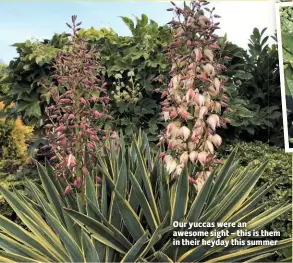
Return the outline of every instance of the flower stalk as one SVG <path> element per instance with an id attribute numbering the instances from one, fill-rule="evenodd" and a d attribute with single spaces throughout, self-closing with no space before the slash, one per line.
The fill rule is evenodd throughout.
<path id="1" fill-rule="evenodd" d="M 166 152 L 162 153 L 166 167 L 169 173 L 174 176 L 179 175 L 185 165 L 191 164 L 196 167 L 196 173 L 190 176 L 192 182 L 202 182 L 206 180 L 216 162 L 216 152 L 222 143 L 222 139 L 216 132 L 217 128 L 226 126 L 231 120 L 222 117 L 225 111 L 229 110 L 229 96 L 225 87 L 224 88 L 225 80 L 221 77 L 221 73 L 225 68 L 223 63 L 226 58 L 222 59 L 220 53 L 219 47 L 217 43 L 218 36 L 214 33 L 220 23 L 214 23 L 214 18 L 219 16 L 214 15 L 214 9 L 207 11 L 208 15 L 205 15 L 203 9 L 208 3 L 201 1 L 192 1 L 188 7 L 185 3 L 183 8 L 179 8 L 173 2 L 174 8 L 169 9 L 174 12 L 176 16 L 169 24 L 175 32 L 175 38 L 168 51 L 167 55 L 172 65 L 170 73 L 171 79 L 168 86 L 168 89 L 163 92 L 162 113 L 162 119 L 169 123 L 166 130 L 160 137 L 160 141 L 159 145 L 166 143 L 167 147 Z"/>

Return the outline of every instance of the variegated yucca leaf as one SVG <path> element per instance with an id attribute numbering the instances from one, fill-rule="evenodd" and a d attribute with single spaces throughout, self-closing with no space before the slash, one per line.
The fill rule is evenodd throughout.
<path id="1" fill-rule="evenodd" d="M 172 246 L 173 221 L 218 222 L 247 222 L 246 230 L 259 230 L 283 213 L 291 209 L 291 204 L 280 204 L 266 211 L 260 201 L 272 186 L 266 185 L 251 193 L 266 167 L 266 163 L 256 169 L 249 166 L 244 172 L 237 169 L 236 148 L 223 166 L 213 171 L 199 193 L 194 193 L 194 187 L 188 181 L 189 168 L 185 169 L 175 182 L 167 175 L 160 158 L 151 152 L 146 135 L 141 133 L 129 148 L 125 148 L 121 134 L 119 151 L 115 153 L 115 149 L 109 141 L 110 150 L 101 155 L 96 169 L 86 176 L 83 191 L 64 196 L 63 191 L 65 184 L 55 178 L 53 169 L 47 162 L 45 166 L 37 164 L 42 186 L 27 180 L 27 191 L 30 198 L 15 190 L 11 192 L 0 186 L 1 193 L 19 217 L 25 227 L 18 225 L 4 217 L 0 216 L 0 257 L 0 262 L 231 262 L 240 261 L 252 262 L 265 259 L 278 250 L 291 246 L 291 239 L 279 241 L 276 246 L 256 246 L 252 247 L 232 246 L 225 248 L 221 246 L 210 247 L 201 245 L 195 246 Z M 198 231 L 213 231 L 217 228 L 202 227 Z M 95 179 L 97 175 L 103 180 L 98 185 Z M 236 238 L 232 235 L 225 240 Z M 214 237 L 205 237 L 206 241 Z"/>

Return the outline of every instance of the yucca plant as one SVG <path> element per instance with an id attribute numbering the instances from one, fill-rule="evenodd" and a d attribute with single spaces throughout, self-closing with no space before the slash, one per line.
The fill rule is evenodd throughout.
<path id="1" fill-rule="evenodd" d="M 30 198 L 20 193 L 16 189 L 12 192 L 0 187 L 1 193 L 20 218 L 25 227 L 20 226 L 0 215 L 0 249 L 0 262 L 234 262 L 246 260 L 251 261 L 268 257 L 279 249 L 291 246 L 291 239 L 279 241 L 276 246 L 256 246 L 252 247 L 234 246 L 219 246 L 211 247 L 199 245 L 193 247 L 173 245 L 173 221 L 212 222 L 247 222 L 246 230 L 257 230 L 291 208 L 291 204 L 280 204 L 264 212 L 264 205 L 259 202 L 272 186 L 264 185 L 251 195 L 252 190 L 265 169 L 266 163 L 256 169 L 249 167 L 242 173 L 237 169 L 236 150 L 232 153 L 223 166 L 212 172 L 202 189 L 196 196 L 191 194 L 193 186 L 188 182 L 188 172 L 185 168 L 178 180 L 171 181 L 159 157 L 151 153 L 146 136 L 142 135 L 134 141 L 130 148 L 124 148 L 123 136 L 120 136 L 120 148 L 118 152 L 114 148 L 100 157 L 97 169 L 98 183 L 94 183 L 93 176 L 85 176 L 85 192 L 72 192 L 67 195 L 63 194 L 63 182 L 54 176 L 52 168 L 47 162 L 45 166 L 38 164 L 38 170 L 42 185 L 38 185 L 28 180 L 27 185 Z M 201 227 L 197 231 L 213 231 L 213 227 Z M 226 240 L 236 237 L 231 234 Z M 206 241 L 214 237 L 205 237 Z"/>

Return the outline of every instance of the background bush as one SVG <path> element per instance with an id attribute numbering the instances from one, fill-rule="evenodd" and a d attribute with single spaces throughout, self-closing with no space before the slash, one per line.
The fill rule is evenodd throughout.
<path id="1" fill-rule="evenodd" d="M 275 36 L 271 36 L 275 43 L 271 45 L 267 43 L 270 37 L 266 35 L 266 29 L 260 30 L 255 28 L 250 38 L 247 51 L 231 43 L 227 44 L 225 48 L 226 55 L 230 56 L 232 59 L 227 65 L 228 70 L 224 74 L 231 78 L 231 84 L 230 88 L 234 93 L 235 102 L 230 106 L 238 111 L 231 116 L 232 125 L 228 131 L 229 137 L 233 138 L 237 137 L 239 140 L 250 141 L 258 140 L 264 142 L 280 147 L 284 147 L 281 96 L 278 53 Z"/>
<path id="2" fill-rule="evenodd" d="M 122 129 L 128 137 L 140 127 L 146 132 L 151 142 L 157 142 L 156 137 L 165 126 L 157 117 L 160 111 L 161 91 L 166 88 L 168 73 L 171 67 L 165 56 L 164 52 L 170 43 L 174 34 L 167 25 L 159 26 L 154 20 L 149 20 L 145 14 L 140 18 L 136 17 L 134 21 L 126 17 L 121 18 L 131 32 L 131 36 L 119 36 L 114 30 L 103 28 L 99 30 L 93 28 L 80 30 L 80 34 L 94 44 L 100 52 L 100 59 L 105 68 L 103 72 L 108 83 L 107 88 L 111 101 L 112 115 L 116 119 L 108 125 L 115 130 Z M 281 111 L 281 95 L 280 90 L 277 47 L 274 43 L 271 47 L 267 43 L 269 37 L 265 35 L 265 30 L 254 29 L 247 51 L 229 42 L 226 36 L 219 39 L 219 44 L 225 55 L 231 57 L 231 61 L 226 65 L 228 70 L 225 74 L 228 78 L 233 76 L 230 85 L 231 98 L 230 104 L 236 112 L 230 114 L 231 126 L 223 133 L 231 135 L 225 138 L 236 137 L 241 140 L 251 141 L 255 139 L 275 145 L 283 148 L 283 137 Z M 9 92 L 2 99 L 7 104 L 16 101 L 16 108 L 9 113 L 16 116 L 20 114 L 26 124 L 43 125 L 44 108 L 49 101 L 45 89 L 41 86 L 42 82 L 50 82 L 52 61 L 57 51 L 66 48 L 67 41 L 65 34 L 55 34 L 51 39 L 33 42 L 29 41 L 13 44 L 17 49 L 19 56 L 10 62 L 7 72 L 1 80 L 0 85 L 10 86 Z M 159 81 L 153 80 L 159 77 Z"/>
<path id="3" fill-rule="evenodd" d="M 239 145 L 238 156 L 241 165 L 244 169 L 248 164 L 252 163 L 256 166 L 269 160 L 268 165 L 258 183 L 259 187 L 266 183 L 269 185 L 273 184 L 276 180 L 280 180 L 278 184 L 266 195 L 262 202 L 268 202 L 267 208 L 274 206 L 276 204 L 284 202 L 291 202 L 292 198 L 292 155 L 289 153 L 284 153 L 284 150 L 279 148 L 270 146 L 260 142 L 253 142 L 249 143 L 243 142 L 235 142 L 231 145 L 227 145 L 221 149 L 220 155 L 224 158 L 226 158 L 235 146 Z M 270 231 L 276 230 L 281 232 L 281 236 L 280 239 L 291 237 L 292 233 L 292 213 L 286 213 L 276 219 L 265 228 Z"/>

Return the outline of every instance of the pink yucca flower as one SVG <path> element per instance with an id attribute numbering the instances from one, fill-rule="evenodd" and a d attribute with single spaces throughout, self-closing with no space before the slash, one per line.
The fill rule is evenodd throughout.
<path id="1" fill-rule="evenodd" d="M 74 182 L 74 187 L 79 188 L 81 185 L 82 181 L 81 177 L 79 177 L 75 179 Z"/>
<path id="2" fill-rule="evenodd" d="M 68 103 L 72 101 L 69 99 L 64 98 L 59 100 L 61 101 L 59 102 L 64 103 Z"/>
<path id="3" fill-rule="evenodd" d="M 184 126 L 180 128 L 179 131 L 180 136 L 182 137 L 185 142 L 189 137 L 191 133 L 191 131 L 185 126 Z"/>
<path id="4" fill-rule="evenodd" d="M 214 131 L 215 131 L 216 127 L 220 126 L 220 119 L 218 115 L 214 114 L 210 115 L 207 119 L 207 122 Z"/>
<path id="5" fill-rule="evenodd" d="M 86 176 L 88 172 L 87 168 L 86 167 L 82 167 L 82 170 L 83 176 Z"/>
<path id="6" fill-rule="evenodd" d="M 67 185 L 65 189 L 64 194 L 66 195 L 71 193 L 71 186 L 69 185 Z"/>
<path id="7" fill-rule="evenodd" d="M 83 98 L 81 96 L 80 101 L 81 103 L 85 105 L 87 104 L 87 101 Z"/>
<path id="8" fill-rule="evenodd" d="M 217 134 L 213 134 L 215 135 L 210 136 L 211 140 L 212 143 L 217 147 L 219 147 L 222 143 L 222 138 Z"/>
<path id="9" fill-rule="evenodd" d="M 109 110 L 109 99 L 106 88 L 107 84 L 101 74 L 96 47 L 86 41 L 78 35 L 77 25 L 74 17 L 71 28 L 73 30 L 70 38 L 72 50 L 60 50 L 54 59 L 53 68 L 54 72 L 53 76 L 56 86 L 51 85 L 47 87 L 49 94 L 54 102 L 54 105 L 50 105 L 45 109 L 48 116 L 46 127 L 46 132 L 50 145 L 50 150 L 56 159 L 52 159 L 56 175 L 64 177 L 69 184 L 76 186 L 78 178 L 82 178 L 85 174 L 87 169 L 93 169 L 96 162 L 105 146 L 108 136 L 101 128 L 96 128 L 106 119 L 114 118 L 108 114 Z M 105 138 L 99 141 L 100 136 Z M 99 120 L 102 116 L 104 120 Z M 99 111 L 95 110 L 99 107 Z"/>
<path id="10" fill-rule="evenodd" d="M 184 151 L 180 157 L 180 163 L 185 165 L 186 164 L 187 164 L 189 157 L 189 155 L 187 151 L 185 151 L 185 153 Z"/>
<path id="11" fill-rule="evenodd" d="M 203 7 L 200 1 L 192 1 L 190 8 L 186 6 L 180 8 L 175 6 L 174 10 L 178 16 L 170 23 L 174 30 L 176 35 L 176 40 L 170 45 L 167 55 L 170 60 L 171 67 L 170 76 L 171 79 L 166 90 L 162 94 L 162 120 L 169 122 L 167 128 L 161 136 L 160 141 L 158 145 L 167 145 L 167 151 L 163 155 L 165 167 L 172 176 L 179 175 L 184 167 L 190 163 L 195 168 L 195 172 L 192 176 L 198 179 L 198 190 L 200 190 L 204 182 L 215 164 L 216 152 L 222 143 L 222 138 L 215 132 L 218 127 L 225 127 L 231 121 L 222 115 L 227 114 L 229 107 L 226 102 L 230 100 L 225 85 L 226 79 L 220 75 L 225 68 L 221 48 L 217 43 L 218 36 L 214 35 L 214 31 L 218 29 L 218 24 L 207 16 L 202 15 Z M 196 2 L 196 8 L 193 6 Z"/>

